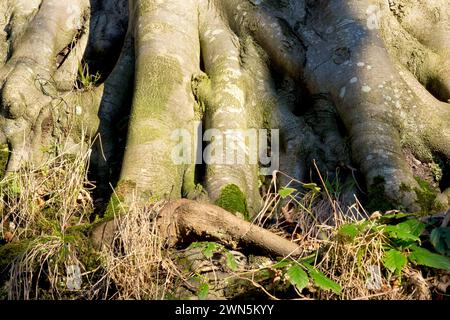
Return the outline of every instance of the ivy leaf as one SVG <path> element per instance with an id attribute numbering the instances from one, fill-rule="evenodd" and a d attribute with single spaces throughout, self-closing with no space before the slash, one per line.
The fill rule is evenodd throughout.
<path id="1" fill-rule="evenodd" d="M 392 272 L 399 272 L 406 266 L 407 262 L 407 258 L 400 251 L 393 249 L 392 249 L 385 253 L 383 261 L 386 268 Z"/>
<path id="2" fill-rule="evenodd" d="M 321 272 L 315 268 L 309 265 L 305 264 L 305 265 L 308 269 L 309 274 L 313 280 L 316 285 L 320 288 L 324 290 L 332 290 L 335 294 L 340 294 L 342 290 L 342 287 L 337 283 L 327 277 Z"/>
<path id="3" fill-rule="evenodd" d="M 288 279 L 290 283 L 296 286 L 299 291 L 303 289 L 308 285 L 309 281 L 307 273 L 302 269 L 299 265 L 295 264 L 287 270 L 286 274 Z"/>
<path id="4" fill-rule="evenodd" d="M 207 298 L 209 291 L 209 285 L 206 283 L 204 283 L 200 285 L 198 290 L 197 295 L 200 301 L 201 300 L 205 300 Z"/>
<path id="5" fill-rule="evenodd" d="M 219 246 L 216 243 L 212 242 L 208 242 L 206 245 L 205 249 L 202 252 L 205 257 L 209 259 L 210 258 L 212 258 L 214 253 L 218 251 Z"/>
<path id="6" fill-rule="evenodd" d="M 227 252 L 226 257 L 226 264 L 232 271 L 236 271 L 238 268 L 238 267 L 237 263 L 233 254 L 229 252 Z"/>
<path id="7" fill-rule="evenodd" d="M 285 187 L 281 188 L 278 192 L 278 193 L 281 197 L 283 199 L 287 198 L 289 196 L 293 193 L 297 191 L 297 190 L 293 188 L 288 188 Z"/>
<path id="8" fill-rule="evenodd" d="M 417 264 L 434 268 L 446 270 L 450 270 L 450 259 L 442 255 L 437 254 L 433 253 L 426 249 L 417 246 L 413 246 L 411 254 L 409 255 L 409 259 Z"/>

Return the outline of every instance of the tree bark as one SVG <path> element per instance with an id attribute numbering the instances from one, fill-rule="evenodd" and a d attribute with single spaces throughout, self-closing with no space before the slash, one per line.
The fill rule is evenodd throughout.
<path id="1" fill-rule="evenodd" d="M 137 191 L 139 201 L 144 204 L 156 199 L 207 199 L 213 203 L 223 204 L 231 189 L 242 213 L 256 214 L 261 206 L 259 167 L 254 164 L 207 164 L 203 174 L 194 161 L 186 164 L 175 164 L 171 156 L 178 143 L 171 138 L 175 131 L 183 130 L 194 137 L 202 122 L 204 129 L 216 129 L 222 132 L 251 129 L 281 129 L 280 170 L 299 180 L 308 179 L 315 159 L 319 168 L 332 179 L 338 167 L 345 171 L 347 179 L 353 179 L 355 168 L 365 183 L 370 199 L 379 195 L 408 211 L 444 210 L 449 207 L 450 129 L 450 25 L 448 0 L 321 0 L 317 1 L 231 0 L 72 0 L 62 1 L 40 0 L 7 0 L 0 3 L 0 68 L 2 140 L 8 143 L 11 152 L 6 171 L 13 172 L 26 163 L 38 164 L 43 159 L 42 147 L 60 139 L 62 133 L 71 136 L 75 146 L 81 130 L 101 136 L 93 159 L 99 185 L 106 186 L 118 176 L 118 196 L 126 205 Z M 436 200 L 431 208 L 422 202 L 421 174 L 413 165 L 418 161 L 430 177 L 431 165 L 438 165 L 443 177 L 436 182 Z M 89 62 L 92 70 L 102 70 L 100 81 L 87 88 L 79 88 L 79 66 Z M 121 167 L 117 166 L 120 141 L 124 139 L 118 129 L 126 121 L 128 129 Z M 184 203 L 190 209 L 207 218 L 202 212 L 210 210 Z M 238 144 L 245 154 L 251 151 L 248 143 Z M 193 158 L 200 145 L 192 140 Z M 63 130 L 71 125 L 76 130 Z"/>

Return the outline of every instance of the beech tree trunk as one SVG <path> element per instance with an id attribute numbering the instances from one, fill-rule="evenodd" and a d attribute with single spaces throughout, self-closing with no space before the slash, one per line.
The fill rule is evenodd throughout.
<path id="1" fill-rule="evenodd" d="M 1 140 L 9 145 L 10 155 L 6 171 L 12 173 L 26 163 L 37 164 L 47 155 L 41 149 L 64 136 L 76 148 L 81 131 L 100 136 L 94 153 L 92 170 L 100 189 L 113 183 L 121 200 L 125 203 L 135 196 L 143 203 L 156 199 L 206 199 L 213 203 L 222 203 L 231 190 L 250 214 L 256 214 L 261 207 L 259 167 L 255 164 L 209 164 L 201 171 L 195 163 L 176 165 L 171 156 L 178 142 L 171 138 L 174 131 L 185 130 L 195 137 L 202 122 L 204 130 L 280 129 L 280 170 L 301 181 L 311 179 L 312 160 L 316 161 L 320 170 L 331 179 L 339 167 L 345 179 L 361 178 L 370 199 L 379 195 L 410 212 L 432 210 L 422 202 L 420 179 L 432 176 L 432 170 L 440 170 L 433 209 L 444 210 L 449 207 L 450 113 L 450 2 L 446 0 L 88 0 L 2 0 L 0 4 L 0 34 Z M 88 64 L 90 73 L 101 72 L 100 80 L 87 87 L 80 79 L 80 66 Z M 247 154 L 249 144 L 239 144 Z M 193 141 L 192 150 L 203 147 Z M 354 188 L 347 191 L 351 196 L 358 191 Z"/>

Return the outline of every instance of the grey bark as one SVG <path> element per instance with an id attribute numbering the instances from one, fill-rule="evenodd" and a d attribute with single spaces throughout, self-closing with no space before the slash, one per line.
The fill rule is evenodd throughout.
<path id="1" fill-rule="evenodd" d="M 97 160 L 102 181 L 110 179 L 110 172 L 120 170 L 119 185 L 127 186 L 122 196 L 125 200 L 137 189 L 142 202 L 157 198 L 200 197 L 194 165 L 175 165 L 169 158 L 175 144 L 170 138 L 174 129 L 185 129 L 192 133 L 194 121 L 203 120 L 207 129 L 280 128 L 282 135 L 281 169 L 299 180 L 308 179 L 313 158 L 331 178 L 337 168 L 357 168 L 366 181 L 367 189 L 381 179 L 386 197 L 411 211 L 421 211 L 419 186 L 406 155 L 411 154 L 423 164 L 441 160 L 444 172 L 449 169 L 450 147 L 449 14 L 449 0 L 418 1 L 402 0 L 261 1 L 239 0 L 191 0 L 187 1 L 119 0 L 102 1 L 72 0 L 63 2 L 9 0 L 0 4 L 0 73 L 2 117 L 0 123 L 4 137 L 12 150 L 7 170 L 15 172 L 25 161 L 40 162 L 39 147 L 55 138 L 55 131 L 74 118 L 79 130 L 86 126 L 92 134 L 101 133 L 105 157 L 98 152 Z M 235 184 L 248 199 L 248 211 L 257 214 L 260 204 L 258 167 L 212 165 L 207 167 L 203 183 L 211 202 L 217 201 L 226 185 Z M 118 47 L 123 47 L 115 68 L 104 68 L 105 77 L 92 90 L 67 90 L 76 78 L 77 68 L 83 57 L 106 57 Z M 121 169 L 111 166 L 118 140 L 116 125 L 130 111 L 124 159 Z M 439 208 L 448 207 L 448 182 L 440 181 Z M 53 131 L 44 126 L 50 121 L 54 124 Z M 101 64 L 102 59 L 94 59 L 92 64 Z M 205 112 L 199 112 L 199 105 L 205 106 Z M 115 5 L 121 10 L 112 10 Z"/>

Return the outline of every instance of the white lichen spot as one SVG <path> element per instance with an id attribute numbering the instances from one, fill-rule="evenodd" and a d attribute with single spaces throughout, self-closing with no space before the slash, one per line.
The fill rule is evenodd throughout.
<path id="1" fill-rule="evenodd" d="M 225 32 L 223 29 L 217 29 L 215 30 L 214 30 L 210 33 L 214 36 L 216 36 L 221 34 Z"/>
<path id="2" fill-rule="evenodd" d="M 220 55 L 216 55 L 212 57 L 211 62 L 214 63 L 220 58 Z"/>
<path id="3" fill-rule="evenodd" d="M 367 8 L 366 12 L 367 16 L 367 21 L 366 25 L 369 30 L 380 29 L 381 12 L 380 8 L 375 5 L 371 5 Z"/>
<path id="4" fill-rule="evenodd" d="M 232 84 L 228 84 L 223 90 L 223 92 L 228 94 L 235 98 L 241 104 L 243 104 L 243 102 L 245 99 L 245 95 L 243 91 L 239 86 Z"/>
<path id="5" fill-rule="evenodd" d="M 76 115 L 81 115 L 83 111 L 81 106 L 77 105 L 75 108 L 75 111 Z"/>
<path id="6" fill-rule="evenodd" d="M 350 81 L 351 84 L 354 84 L 358 82 L 358 78 L 357 77 L 353 77 Z"/>
<path id="7" fill-rule="evenodd" d="M 222 114 L 231 114 L 229 113 L 238 114 L 242 114 L 243 110 L 241 107 L 231 107 L 224 105 L 223 106 L 218 108 L 216 112 L 215 111 L 214 116 L 218 116 Z"/>
<path id="8" fill-rule="evenodd" d="M 242 73 L 240 69 L 229 68 L 226 73 L 230 78 L 237 79 L 242 76 Z"/>
<path id="9" fill-rule="evenodd" d="M 365 63 L 363 62 L 358 62 L 357 65 L 359 67 L 364 67 L 365 65 Z"/>
<path id="10" fill-rule="evenodd" d="M 366 93 L 370 92 L 372 90 L 370 86 L 366 85 L 362 86 L 362 91 Z"/>
<path id="11" fill-rule="evenodd" d="M 385 99 L 388 101 L 392 101 L 392 97 L 388 96 L 385 96 Z"/>
<path id="12" fill-rule="evenodd" d="M 367 65 L 367 69 L 370 70 L 374 69 L 373 68 L 371 65 Z"/>
<path id="13" fill-rule="evenodd" d="M 255 5 L 260 5 L 262 2 L 262 0 L 250 0 L 250 2 L 251 2 Z"/>
<path id="14" fill-rule="evenodd" d="M 344 98 L 346 94 L 346 88 L 345 86 L 341 88 L 340 93 L 340 98 Z"/>
<path id="15" fill-rule="evenodd" d="M 68 290 L 79 290 L 81 289 L 82 281 L 81 270 L 79 266 L 80 265 L 68 265 L 66 271 L 66 286 Z"/>
<path id="16" fill-rule="evenodd" d="M 66 26 L 68 29 L 72 29 L 81 27 L 81 10 L 80 6 L 77 5 L 72 3 L 67 6 L 66 10 L 67 16 L 68 14 L 66 21 Z"/>

